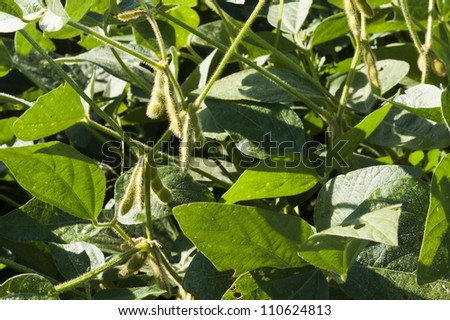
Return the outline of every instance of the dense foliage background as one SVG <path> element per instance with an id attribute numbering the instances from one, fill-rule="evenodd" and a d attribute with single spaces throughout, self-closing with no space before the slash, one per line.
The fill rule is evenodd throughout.
<path id="1" fill-rule="evenodd" d="M 450 299 L 450 155 L 450 94 L 448 85 L 450 60 L 450 4 L 445 0 L 322 0 L 262 1 L 188 0 L 139 1 L 129 0 L 5 0 L 0 3 L 0 284 L 0 299 Z"/>

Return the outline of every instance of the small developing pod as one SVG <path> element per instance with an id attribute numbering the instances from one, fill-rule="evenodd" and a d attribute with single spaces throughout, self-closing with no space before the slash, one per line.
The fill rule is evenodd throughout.
<path id="1" fill-rule="evenodd" d="M 171 191 L 165 187 L 160 178 L 158 172 L 156 164 L 150 156 L 146 165 L 147 165 L 148 174 L 146 178 L 150 175 L 150 186 L 152 190 L 160 201 L 163 203 L 168 203 L 173 200 L 173 197 Z"/>
<path id="2" fill-rule="evenodd" d="M 372 8 L 368 3 L 367 0 L 354 0 L 355 3 L 359 11 L 363 14 L 368 18 L 373 18 L 375 14 Z"/>
<path id="3" fill-rule="evenodd" d="M 163 113 L 165 108 L 165 98 L 164 89 L 165 83 L 164 85 L 165 79 L 164 72 L 156 69 L 155 73 L 153 86 L 150 99 L 148 104 L 146 113 L 148 117 L 152 119 L 156 119 L 160 117 Z"/>
<path id="4" fill-rule="evenodd" d="M 377 96 L 381 96 L 381 88 L 378 76 L 378 72 L 376 66 L 376 61 L 375 56 L 372 50 L 367 42 L 364 42 L 363 47 L 363 58 L 366 65 L 368 78 L 372 91 L 373 94 Z"/>

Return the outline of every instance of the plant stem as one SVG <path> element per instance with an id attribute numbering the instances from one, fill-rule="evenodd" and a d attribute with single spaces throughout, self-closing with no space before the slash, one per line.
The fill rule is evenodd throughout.
<path id="1" fill-rule="evenodd" d="M 166 64 L 167 60 L 167 55 L 165 47 L 165 44 L 155 17 L 155 13 L 150 11 L 147 15 L 147 20 L 149 23 L 154 33 L 160 50 L 161 58 L 163 63 Z"/>
<path id="2" fill-rule="evenodd" d="M 153 157 L 153 153 L 149 155 L 147 155 L 143 158 L 144 174 L 143 173 L 144 181 L 144 204 L 146 219 L 145 227 L 147 239 L 151 242 L 153 239 L 153 229 L 152 225 L 151 206 L 151 187 L 150 183 L 151 179 L 149 167 L 151 165 L 148 160 L 148 157 Z"/>
<path id="3" fill-rule="evenodd" d="M 222 60 L 209 80 L 202 92 L 197 98 L 193 106 L 194 110 L 197 110 L 206 97 L 211 88 L 222 72 L 229 60 L 235 52 L 236 49 L 239 44 L 255 19 L 257 15 L 262 8 L 266 0 L 259 0 L 258 3 L 250 16 L 242 28 L 225 54 Z"/>
<path id="4" fill-rule="evenodd" d="M 111 47 L 111 50 L 114 56 L 121 66 L 131 79 L 132 79 L 149 95 L 151 95 L 151 91 L 139 77 L 137 74 L 133 73 L 130 69 L 124 62 L 115 49 L 116 48 Z"/>
<path id="5" fill-rule="evenodd" d="M 3 194 L 0 194 L 0 200 L 2 200 L 9 205 L 15 208 L 19 208 L 21 205 L 17 202 L 9 197 Z"/>
<path id="6" fill-rule="evenodd" d="M 82 31 L 116 48 L 136 57 L 144 62 L 148 64 L 153 68 L 163 71 L 164 67 L 157 62 L 140 53 L 136 52 L 133 50 L 110 38 L 99 33 L 88 27 L 87 27 L 80 23 L 70 20 L 67 24 L 74 28 Z"/>
<path id="7" fill-rule="evenodd" d="M 323 109 L 304 95 L 269 71 L 258 65 L 252 61 L 235 52 L 231 55 L 238 60 L 244 62 L 244 63 L 260 73 L 267 78 L 303 102 L 312 110 L 318 114 L 327 122 L 333 117 L 328 111 Z M 227 51 L 227 47 L 221 43 L 217 42 L 201 32 L 189 26 L 180 20 L 165 12 L 161 11 L 158 13 L 168 20 L 176 24 L 217 48 L 221 51 Z M 280 52 L 280 58 L 282 57 L 287 60 L 285 62 L 290 64 L 296 72 L 299 69 L 304 73 L 296 64 Z M 264 40 L 260 39 L 264 43 L 273 48 L 272 54 L 276 55 L 279 51 L 265 42 Z M 327 92 L 327 96 L 332 96 L 324 87 L 320 85 L 321 90 Z M 333 96 L 333 101 L 335 100 Z"/>
<path id="8" fill-rule="evenodd" d="M 429 53 L 429 47 L 423 46 L 417 32 L 414 28 L 413 19 L 408 6 L 407 0 L 399 0 L 400 7 L 402 12 L 409 32 L 415 46 L 419 54 L 419 59 L 421 59 L 424 63 L 421 65 L 422 71 L 421 83 L 425 83 L 428 79 L 430 71 L 431 65 L 431 59 Z M 428 37 L 431 46 L 431 39 L 432 21 L 432 12 L 434 1 L 430 0 L 429 1 L 428 23 L 431 24 L 431 28 L 428 24 L 427 35 L 427 39 Z M 429 9 L 431 4 L 431 10 Z"/>
<path id="9" fill-rule="evenodd" d="M 338 109 L 337 116 L 338 122 L 341 122 L 345 113 L 346 104 L 348 99 L 349 92 L 352 84 L 358 63 L 361 57 L 362 50 L 361 49 L 361 43 L 360 39 L 356 39 L 356 46 L 353 58 L 351 64 L 341 96 Z"/>
<path id="10" fill-rule="evenodd" d="M 284 5 L 284 0 L 280 0 L 279 7 L 278 15 L 277 20 L 277 26 L 275 39 L 274 43 L 274 47 L 277 48 L 278 48 L 279 41 L 281 34 L 281 27 L 283 15 Z"/>
<path id="11" fill-rule="evenodd" d="M 428 18 L 426 36 L 425 35 L 424 51 L 426 59 L 426 66 L 424 72 L 422 73 L 422 77 L 421 82 L 425 84 L 428 80 L 430 74 L 431 64 L 432 63 L 431 58 L 432 60 L 430 53 L 432 49 L 432 42 L 433 18 L 434 0 L 429 0 L 428 11 Z"/>
<path id="12" fill-rule="evenodd" d="M 110 226 L 126 241 L 130 240 L 130 238 L 123 229 L 119 226 L 117 222 Z"/>
<path id="13" fill-rule="evenodd" d="M 80 276 L 67 282 L 55 286 L 55 291 L 59 293 L 65 291 L 70 290 L 81 285 L 85 282 L 93 278 L 102 272 L 107 270 L 132 256 L 135 253 L 148 250 L 149 246 L 150 246 L 148 242 L 144 241 L 135 246 L 135 247 L 123 253 L 107 262 L 103 265 Z"/>
<path id="14" fill-rule="evenodd" d="M 28 108 L 32 107 L 33 103 L 27 101 L 5 93 L 0 93 L 0 101 L 3 101 L 8 103 L 19 104 L 27 108 Z"/>
<path id="15" fill-rule="evenodd" d="M 143 152 L 142 146 L 138 144 L 128 136 L 122 128 L 104 111 L 96 105 L 96 104 L 57 63 L 49 56 L 45 50 L 41 48 L 39 44 L 24 30 L 20 30 L 21 33 L 27 40 L 48 62 L 59 75 L 86 101 L 95 113 L 96 113 L 111 126 L 111 127 L 125 142 L 131 146 L 137 147 L 139 151 Z"/>

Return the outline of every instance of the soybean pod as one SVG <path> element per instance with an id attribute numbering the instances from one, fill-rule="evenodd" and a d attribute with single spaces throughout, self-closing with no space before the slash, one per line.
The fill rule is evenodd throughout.
<path id="1" fill-rule="evenodd" d="M 156 164 L 153 159 L 151 155 L 150 157 L 146 158 L 148 159 L 147 164 L 146 162 L 148 172 L 150 177 L 150 186 L 152 190 L 161 202 L 166 203 L 172 201 L 173 197 L 171 191 L 165 187 L 160 178 L 158 172 Z"/>

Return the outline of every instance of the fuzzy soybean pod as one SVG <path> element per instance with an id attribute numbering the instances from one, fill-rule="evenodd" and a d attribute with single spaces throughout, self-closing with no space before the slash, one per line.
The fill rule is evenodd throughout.
<path id="1" fill-rule="evenodd" d="M 138 210 L 144 210 L 143 195 L 143 170 L 142 166 L 138 164 L 132 169 L 132 173 L 128 184 L 123 195 L 118 207 L 118 215 L 123 216 L 125 215 L 134 208 Z"/>
<path id="2" fill-rule="evenodd" d="M 372 8 L 367 2 L 366 0 L 354 0 L 355 3 L 359 11 L 363 14 L 368 18 L 373 18 L 374 16 L 374 12 Z"/>
<path id="3" fill-rule="evenodd" d="M 431 66 L 434 74 L 439 77 L 443 77 L 447 76 L 447 72 L 445 64 L 438 58 L 434 56 L 433 58 L 432 56 Z"/>
<path id="4" fill-rule="evenodd" d="M 161 202 L 166 203 L 172 201 L 173 197 L 171 191 L 165 187 L 160 178 L 158 172 L 156 164 L 152 158 L 153 157 L 149 157 L 146 166 L 147 164 L 147 168 L 150 178 L 150 186 L 152 190 Z"/>
<path id="5" fill-rule="evenodd" d="M 189 166 L 189 162 L 191 149 L 193 144 L 194 135 L 192 123 L 191 118 L 189 113 L 184 115 L 183 123 L 183 127 L 180 148 L 180 160 L 182 171 L 186 172 Z"/>
<path id="6" fill-rule="evenodd" d="M 142 268 L 147 259 L 148 255 L 148 253 L 144 251 L 140 252 L 138 252 L 131 256 L 130 258 L 122 268 L 119 272 L 118 274 L 120 278 L 125 278 L 129 277 Z"/>
<path id="7" fill-rule="evenodd" d="M 179 105 L 173 100 L 172 93 L 170 89 L 170 83 L 167 75 L 164 71 L 163 73 L 164 80 L 163 85 L 163 89 L 162 87 L 164 97 L 165 107 L 166 112 L 169 119 L 170 128 L 174 135 L 181 138 L 181 125 Z"/>
<path id="8" fill-rule="evenodd" d="M 368 78 L 372 91 L 373 94 L 379 96 L 381 95 L 381 89 L 378 76 L 378 72 L 376 66 L 376 61 L 375 56 L 368 43 L 364 41 L 363 46 L 363 57 L 367 68 L 367 72 Z"/>
<path id="9" fill-rule="evenodd" d="M 349 27 L 354 36 L 358 38 L 360 37 L 360 32 L 361 28 L 356 9 L 352 0 L 344 0 L 343 2 L 344 6 L 344 10 L 346 14 L 348 22 Z"/>
<path id="10" fill-rule="evenodd" d="M 152 119 L 156 119 L 160 117 L 163 113 L 165 108 L 165 96 L 164 89 L 165 85 L 164 83 L 166 80 L 163 72 L 159 70 L 155 71 L 154 82 L 152 90 L 150 99 L 148 104 L 146 113 L 148 117 Z"/>

